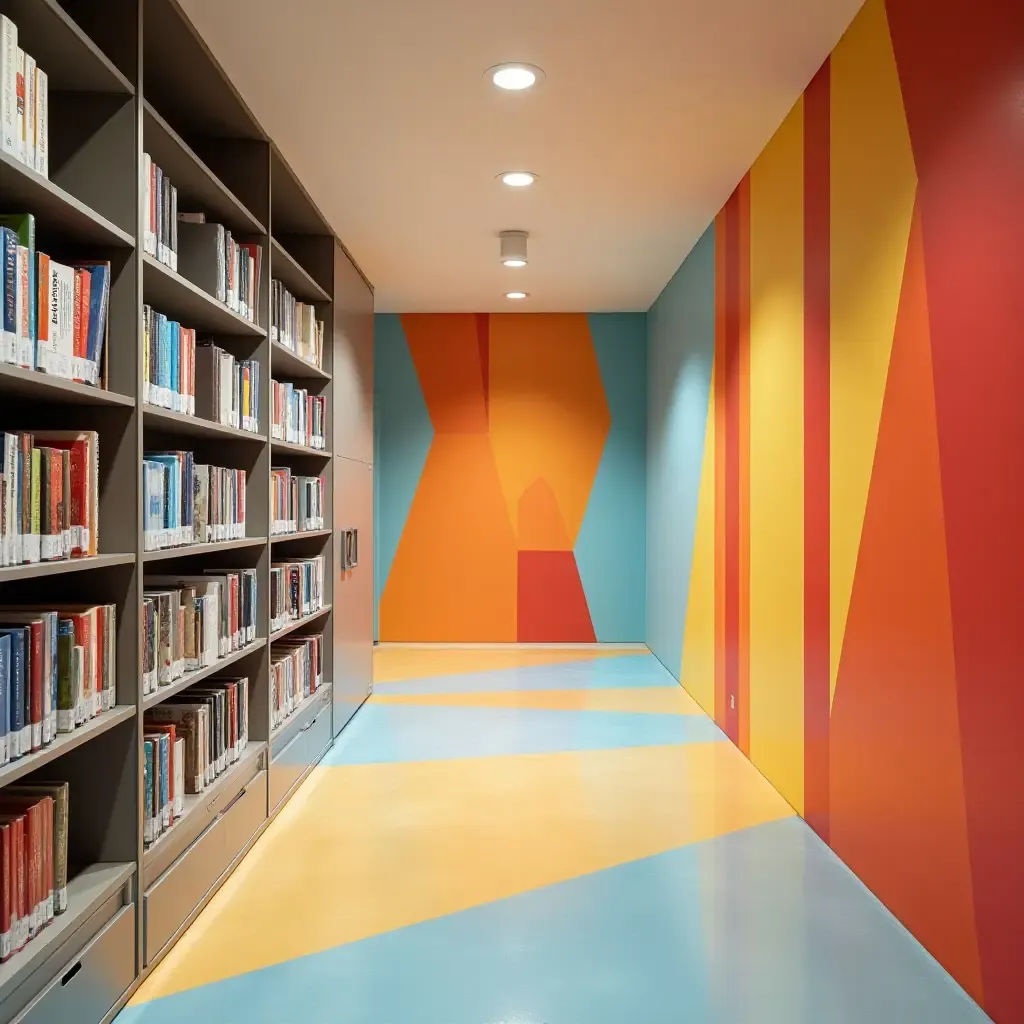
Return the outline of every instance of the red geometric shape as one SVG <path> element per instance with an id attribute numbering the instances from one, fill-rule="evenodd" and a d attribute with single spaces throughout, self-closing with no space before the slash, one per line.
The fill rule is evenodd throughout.
<path id="1" fill-rule="evenodd" d="M 1024 533 L 1021 529 L 1024 488 L 1020 443 L 1024 428 L 1022 324 L 1024 320 L 1024 290 L 1020 286 L 1020 249 L 1024 231 L 1024 118 L 1021 111 L 1021 41 L 1024 37 L 1024 4 L 1005 0 L 950 0 L 925 6 L 912 0 L 889 0 L 887 10 L 919 180 L 919 196 L 928 279 L 936 412 L 941 462 L 950 591 L 957 670 L 959 718 L 978 941 L 986 1012 L 997 1021 L 1024 1021 L 1024 973 L 1021 969 L 1020 932 L 1024 914 L 1024 757 L 1021 740 L 1024 700 L 1020 663 L 1020 611 L 1024 597 Z"/>
<path id="2" fill-rule="evenodd" d="M 518 558 L 518 642 L 550 642 L 595 643 L 596 637 L 573 551 L 520 551 Z"/>
<path id="3" fill-rule="evenodd" d="M 921 220 L 914 216 L 865 517 L 830 722 L 830 844 L 837 853 L 976 1000 L 983 996 L 976 934 L 958 715 L 957 681 L 946 555 L 946 540 L 935 411 Z"/>

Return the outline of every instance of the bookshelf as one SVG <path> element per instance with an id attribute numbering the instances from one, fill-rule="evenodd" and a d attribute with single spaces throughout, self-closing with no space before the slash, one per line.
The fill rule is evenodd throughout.
<path id="1" fill-rule="evenodd" d="M 116 634 L 96 637 L 96 661 L 117 678 L 108 708 L 0 768 L 0 799 L 38 781 L 68 783 L 67 908 L 0 966 L 0 1024 L 67 1019 L 109 1022 L 198 914 L 320 758 L 367 691 L 371 635 L 359 616 L 372 614 L 372 566 L 360 575 L 341 566 L 339 528 L 356 524 L 335 484 L 363 457 L 352 449 L 353 411 L 336 416 L 339 387 L 350 402 L 373 381 L 351 369 L 365 357 L 372 291 L 287 162 L 257 122 L 174 0 L 0 0 L 0 12 L 18 26 L 18 43 L 48 75 L 49 169 L 45 176 L 0 147 L 0 214 L 33 214 L 37 249 L 54 261 L 109 261 L 108 323 L 99 386 L 0 361 L 0 433 L 74 430 L 98 439 L 95 480 L 98 538 L 95 553 L 73 558 L 0 565 L 1 605 L 9 609 L 102 607 L 116 619 Z M 154 838 L 146 836 L 146 744 L 153 741 L 151 716 L 207 691 L 219 677 L 248 679 L 248 739 L 222 754 L 223 766 L 199 792 L 186 792 L 172 821 Z M 237 629 L 214 662 L 194 661 L 150 691 L 142 682 L 148 652 L 143 632 L 155 591 L 214 572 L 245 586 L 253 637 Z M 190 533 L 176 546 L 150 548 L 143 491 L 153 453 L 190 452 L 195 465 L 245 471 L 245 535 L 200 542 Z M 222 226 L 236 244 L 235 292 L 224 301 L 186 259 L 178 234 L 177 266 L 149 247 L 143 153 L 176 190 L 177 211 Z M 154 404 L 152 391 L 166 339 L 143 328 L 145 306 L 218 346 L 232 370 L 230 413 L 195 396 L 195 409 Z M 272 729 L 275 669 L 298 649 L 321 684 Z M 272 379 L 309 402 L 303 430 L 286 438 L 272 428 Z M 303 497 L 294 532 L 280 533 L 271 520 L 274 470 L 297 482 Z M 287 341 L 275 328 L 272 280 L 305 309 Z M 272 623 L 274 594 L 288 593 L 297 578 L 309 600 Z M 189 379 L 188 347 L 179 347 L 172 375 L 182 396 Z M 323 559 L 322 578 L 309 560 Z"/>

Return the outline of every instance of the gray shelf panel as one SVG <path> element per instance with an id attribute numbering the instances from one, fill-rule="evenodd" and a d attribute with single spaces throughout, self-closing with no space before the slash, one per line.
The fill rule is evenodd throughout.
<path id="1" fill-rule="evenodd" d="M 0 151 L 0 178 L 2 185 L 0 196 L 0 210 L 8 212 L 31 212 L 36 218 L 37 230 L 59 235 L 80 242 L 133 249 L 135 242 L 130 235 L 52 182 L 27 167 L 8 153 Z"/>
<path id="2" fill-rule="evenodd" d="M 290 622 L 285 626 L 271 634 L 270 639 L 271 643 L 282 639 L 286 637 L 290 634 L 326 616 L 331 610 L 332 605 L 326 604 L 322 608 L 311 614 Z"/>
<path id="3" fill-rule="evenodd" d="M 106 568 L 111 566 L 128 565 L 135 563 L 135 555 L 131 553 L 116 553 L 47 562 L 41 562 L 0 568 L 0 583 Z"/>
<path id="4" fill-rule="evenodd" d="M 271 544 L 276 545 L 291 541 L 316 538 L 325 538 L 331 536 L 334 530 L 330 529 L 322 529 L 320 530 L 301 531 L 295 533 L 274 535 L 270 539 Z"/>
<path id="5" fill-rule="evenodd" d="M 68 909 L 58 916 L 20 951 L 0 966 L 0 1004 L 40 965 L 98 909 L 133 877 L 137 866 L 130 863 L 98 863 L 86 868 L 68 882 Z"/>
<path id="6" fill-rule="evenodd" d="M 67 14 L 55 0 L 5 0 L 3 11 L 17 26 L 19 46 L 36 59 L 39 68 L 47 73 L 50 92 L 98 93 L 119 94 L 129 97 L 134 95 L 134 87 Z"/>
<path id="7" fill-rule="evenodd" d="M 185 213 L 192 206 L 208 215 L 208 220 L 223 223 L 235 233 L 262 235 L 266 233 L 264 226 L 220 180 L 187 143 L 147 100 L 143 102 L 143 150 L 149 153 L 179 193 L 178 209 Z"/>
<path id="8" fill-rule="evenodd" d="M 271 764 L 297 735 L 312 722 L 321 711 L 330 707 L 332 699 L 331 682 L 325 682 L 309 697 L 304 700 L 301 706 L 272 732 L 270 738 L 270 754 Z"/>
<path id="9" fill-rule="evenodd" d="M 319 458 L 329 462 L 332 457 L 332 452 L 324 449 L 317 449 L 304 445 L 271 438 L 271 451 L 280 454 L 293 454 L 313 458 Z"/>
<path id="10" fill-rule="evenodd" d="M 68 734 L 62 734 L 51 744 L 34 753 L 22 757 L 0 768 L 0 786 L 5 786 L 32 772 L 133 717 L 137 711 L 134 705 L 118 705 Z"/>
<path id="11" fill-rule="evenodd" d="M 271 237 L 271 277 L 280 281 L 297 300 L 307 303 L 327 303 L 331 301 L 330 296 L 277 240 Z"/>
<path id="12" fill-rule="evenodd" d="M 153 883 L 202 833 L 260 770 L 267 747 L 266 741 L 249 741 L 241 758 L 210 785 L 203 793 L 185 795 L 183 812 L 175 821 L 143 854 L 143 889 L 148 889 Z"/>
<path id="13" fill-rule="evenodd" d="M 36 370 L 0 363 L 0 394 L 22 396 L 35 400 L 87 406 L 117 406 L 132 409 L 135 405 L 135 398 L 115 392 L 68 380 Z"/>
<path id="14" fill-rule="evenodd" d="M 249 655 L 265 647 L 267 642 L 265 638 L 257 638 L 256 640 L 225 657 L 220 659 L 213 665 L 202 668 L 186 674 L 172 684 L 160 687 L 156 692 L 146 695 L 143 699 L 143 710 L 147 710 L 158 705 L 168 698 L 210 677 L 218 674 Z"/>
<path id="15" fill-rule="evenodd" d="M 262 547 L 267 543 L 267 537 L 253 537 L 219 542 L 190 545 L 143 552 L 143 562 L 153 562 L 199 555 L 212 554 L 236 549 Z"/>
<path id="16" fill-rule="evenodd" d="M 279 379 L 279 373 L 289 378 L 309 379 L 321 381 L 331 381 L 331 374 L 326 371 L 303 359 L 278 341 L 271 341 L 271 376 L 275 379 Z"/>
<path id="17" fill-rule="evenodd" d="M 261 337 L 267 335 L 263 328 L 234 312 L 207 292 L 160 262 L 148 253 L 143 253 L 143 291 L 145 303 L 168 316 L 180 320 L 183 326 L 221 334 Z"/>
<path id="18" fill-rule="evenodd" d="M 264 435 L 217 423 L 195 415 L 184 414 L 143 403 L 143 418 L 144 426 L 170 433 L 175 433 L 191 436 L 235 439 L 264 445 L 267 439 Z"/>

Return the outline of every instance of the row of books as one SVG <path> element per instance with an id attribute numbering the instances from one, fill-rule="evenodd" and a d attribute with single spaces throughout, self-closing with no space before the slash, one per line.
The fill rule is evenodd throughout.
<path id="1" fill-rule="evenodd" d="M 146 575 L 143 605 L 143 694 L 148 695 L 194 671 L 211 666 L 256 640 L 257 576 L 254 569 L 235 571 L 210 570 L 199 575 Z"/>
<path id="2" fill-rule="evenodd" d="M 95 555 L 98 550 L 98 505 L 99 443 L 96 431 L 49 430 L 30 432 L 7 432 L 0 434 L 0 564 L 7 566 Z"/>
<path id="3" fill-rule="evenodd" d="M 51 745 L 59 735 L 70 733 L 116 704 L 116 607 L 110 603 L 92 606 L 76 605 L 57 608 L 27 607 L 0 608 L 0 764 L 5 764 Z"/>
<path id="4" fill-rule="evenodd" d="M 0 215 L 0 360 L 9 364 L 38 370 L 81 383 L 99 385 L 107 334 L 111 276 L 110 261 L 80 260 L 61 263 L 36 249 L 35 216 L 30 213 Z"/>
<path id="5" fill-rule="evenodd" d="M 308 390 L 298 387 L 292 383 L 271 380 L 271 438 L 322 450 L 326 449 L 326 398 L 309 394 Z"/>
<path id="6" fill-rule="evenodd" d="M 293 636 L 272 645 L 270 678 L 271 730 L 276 729 L 301 706 L 306 699 L 316 692 L 323 682 L 323 634 Z"/>
<path id="7" fill-rule="evenodd" d="M 148 404 L 185 414 L 196 414 L 196 330 L 185 327 L 149 306 L 143 305 L 143 399 Z"/>
<path id="8" fill-rule="evenodd" d="M 144 550 L 151 550 L 245 538 L 245 517 L 246 474 L 244 470 L 196 463 L 191 450 L 144 454 L 142 480 Z"/>
<path id="9" fill-rule="evenodd" d="M 37 64 L 35 59 L 20 47 L 17 24 L 5 15 L 0 15 L 0 148 L 43 177 L 48 177 L 48 76 Z"/>
<path id="10" fill-rule="evenodd" d="M 143 247 L 145 251 L 176 272 L 178 268 L 178 239 L 177 235 L 178 219 L 178 192 L 164 172 L 153 160 L 150 154 L 143 152 L 142 168 Z"/>
<path id="11" fill-rule="evenodd" d="M 275 631 L 284 627 L 287 623 L 315 613 L 324 607 L 324 573 L 325 565 L 323 555 L 293 561 L 272 563 L 270 585 L 271 630 Z"/>
<path id="12" fill-rule="evenodd" d="M 0 793 L 0 961 L 5 961 L 21 950 L 58 916 L 67 910 L 69 787 L 68 782 L 23 781 L 4 788 Z"/>
<path id="13" fill-rule="evenodd" d="M 298 301 L 279 280 L 272 279 L 271 298 L 271 340 L 279 342 L 307 362 L 317 367 L 322 367 L 324 331 L 323 320 L 318 320 L 314 306 Z"/>
<path id="14" fill-rule="evenodd" d="M 197 353 L 199 368 L 196 405 L 198 415 L 217 423 L 259 433 L 259 414 L 260 365 L 257 359 L 237 360 L 231 353 L 209 342 L 203 342 Z"/>
<path id="15" fill-rule="evenodd" d="M 144 788 L 145 792 L 144 845 L 151 845 L 173 826 L 184 811 L 186 795 L 200 794 L 240 758 L 248 742 L 249 728 L 249 685 L 246 677 L 207 680 L 185 690 L 144 714 Z"/>
<path id="16" fill-rule="evenodd" d="M 289 467 L 271 467 L 271 535 L 300 533 L 324 528 L 325 480 L 323 476 L 306 476 L 294 475 Z"/>

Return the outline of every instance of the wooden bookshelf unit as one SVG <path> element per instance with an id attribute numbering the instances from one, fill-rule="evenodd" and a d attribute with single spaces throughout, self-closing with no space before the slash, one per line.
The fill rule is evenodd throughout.
<path id="1" fill-rule="evenodd" d="M 175 0 L 0 0 L 0 12 L 18 27 L 18 44 L 48 75 L 49 171 L 45 177 L 0 147 L 0 214 L 33 214 L 37 249 L 58 261 L 109 260 L 109 303 L 102 387 L 0 361 L 0 432 L 95 431 L 98 437 L 98 552 L 90 557 L 0 565 L 0 605 L 8 609 L 104 605 L 116 607 L 116 695 L 110 708 L 40 749 L 0 765 L 0 788 L 31 781 L 68 782 L 67 908 L 0 966 L 0 1023 L 109 1022 L 191 923 L 323 755 L 368 692 L 372 605 L 372 506 L 352 511 L 339 481 L 354 479 L 360 494 L 372 495 L 372 450 L 364 450 L 372 404 L 372 289 L 279 151 L 257 122 Z M 248 679 L 249 742 L 202 792 L 187 794 L 175 821 L 147 843 L 144 715 L 220 675 Z M 144 595 L 148 579 L 255 571 L 255 639 L 144 694 Z M 245 537 L 150 549 L 144 536 L 144 454 L 194 452 L 194 462 L 245 471 Z M 143 324 L 144 305 L 164 315 L 243 362 L 258 362 L 258 379 L 249 375 L 258 429 L 148 402 L 153 356 Z M 234 308 L 148 250 L 144 153 L 174 187 L 178 211 L 223 227 L 237 243 L 260 246 L 258 289 L 250 297 L 253 316 Z M 322 633 L 320 685 L 272 730 L 272 664 L 276 643 Z M 321 604 L 271 629 L 272 566 L 324 558 Z M 322 433 L 308 443 L 271 435 L 272 379 L 324 399 Z M 322 508 L 288 534 L 272 528 L 272 468 L 323 480 Z M 271 309 L 275 278 L 323 324 L 320 363 L 277 337 Z M 363 525 L 362 568 L 341 565 L 341 533 Z"/>

